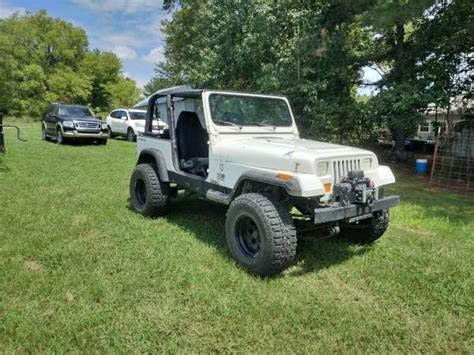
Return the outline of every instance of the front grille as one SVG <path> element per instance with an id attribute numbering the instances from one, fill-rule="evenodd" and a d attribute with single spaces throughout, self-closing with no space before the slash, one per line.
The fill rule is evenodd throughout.
<path id="1" fill-rule="evenodd" d="M 100 123 L 94 122 L 77 121 L 76 123 L 75 121 L 76 128 L 84 130 L 99 130 L 100 128 Z"/>
<path id="2" fill-rule="evenodd" d="M 349 159 L 339 160 L 333 161 L 333 171 L 334 183 L 337 183 L 347 177 L 349 171 L 356 170 L 360 170 L 361 168 L 361 159 L 357 158 L 358 159 Z"/>

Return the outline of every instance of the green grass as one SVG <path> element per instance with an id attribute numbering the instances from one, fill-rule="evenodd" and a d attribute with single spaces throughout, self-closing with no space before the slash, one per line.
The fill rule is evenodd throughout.
<path id="1" fill-rule="evenodd" d="M 353 246 L 336 238 L 315 242 L 299 242 L 297 263 L 278 277 L 267 279 L 254 278 L 235 265 L 226 247 L 223 230 L 225 211 L 223 207 L 196 199 L 174 201 L 172 212 L 165 218 L 145 219 L 129 209 L 128 184 L 135 157 L 135 145 L 114 139 L 106 146 L 60 146 L 40 141 L 39 124 L 23 124 L 23 131 L 28 143 L 16 142 L 13 131 L 7 131 L 7 153 L 0 162 L 0 352 L 152 352 L 302 352 L 386 352 L 473 353 L 473 324 L 474 208 L 472 196 L 427 191 L 423 182 L 404 173 L 389 191 L 401 195 L 401 205 L 393 209 L 391 226 L 382 239 L 371 247 Z"/>

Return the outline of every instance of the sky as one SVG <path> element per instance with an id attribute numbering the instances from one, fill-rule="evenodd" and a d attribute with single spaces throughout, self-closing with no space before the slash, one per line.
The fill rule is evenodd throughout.
<path id="1" fill-rule="evenodd" d="M 155 64 L 164 60 L 163 52 L 165 43 L 164 36 L 161 30 L 161 21 L 172 18 L 170 14 L 162 10 L 162 0 L 0 0 L 0 18 L 8 17 L 15 12 L 23 13 L 27 11 L 34 12 L 44 8 L 50 16 L 62 18 L 76 26 L 80 26 L 87 32 L 90 50 L 97 48 L 102 51 L 112 51 L 122 60 L 124 67 L 124 75 L 136 81 L 141 88 L 153 77 Z M 367 67 L 363 69 L 363 81 L 370 83 L 380 79 L 380 75 L 374 70 Z M 369 95 L 374 93 L 372 87 L 368 86 L 358 90 L 359 94 Z"/>
<path id="2" fill-rule="evenodd" d="M 162 0 L 11 0 L 0 0 L 0 18 L 8 17 L 15 12 L 23 13 L 27 11 L 34 12 L 41 9 L 46 10 L 50 16 L 58 17 L 84 29 L 87 33 L 89 41 L 89 49 L 97 48 L 102 51 L 112 51 L 121 59 L 124 65 L 124 76 L 134 79 L 141 88 L 146 84 L 154 74 L 154 64 L 163 60 L 164 38 L 161 28 L 161 21 L 172 18 L 170 14 L 162 10 Z"/>

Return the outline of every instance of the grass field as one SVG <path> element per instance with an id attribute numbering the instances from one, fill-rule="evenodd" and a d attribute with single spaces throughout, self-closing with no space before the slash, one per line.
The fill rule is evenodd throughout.
<path id="1" fill-rule="evenodd" d="M 235 265 L 227 250 L 223 233 L 225 208 L 200 200 L 175 201 L 172 212 L 166 218 L 146 219 L 129 210 L 128 184 L 135 157 L 135 145 L 114 139 L 106 146 L 85 145 L 61 146 L 40 141 L 39 124 L 23 124 L 23 131 L 28 143 L 17 142 L 12 131 L 7 132 L 7 154 L 0 158 L 0 353 L 23 352 L 226 352 L 292 353 L 307 352 L 384 352 L 473 353 L 473 330 L 474 202 L 472 196 L 427 191 L 423 182 L 406 175 L 398 175 L 398 182 L 389 191 L 401 195 L 401 205 L 392 210 L 392 223 L 384 237 L 372 247 L 357 247 L 337 239 L 299 243 L 297 263 L 278 277 L 263 280 L 251 276 Z"/>

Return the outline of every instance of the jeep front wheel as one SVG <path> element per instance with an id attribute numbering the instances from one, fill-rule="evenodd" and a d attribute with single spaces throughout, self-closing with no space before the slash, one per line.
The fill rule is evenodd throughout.
<path id="1" fill-rule="evenodd" d="M 149 164 L 138 164 L 135 168 L 132 174 L 130 182 L 130 192 L 132 208 L 137 212 L 148 217 L 153 217 L 163 215 L 166 211 L 170 201 L 167 185 L 161 182 L 153 166 Z"/>
<path id="2" fill-rule="evenodd" d="M 388 227 L 389 223 L 389 214 L 388 210 L 381 210 L 373 214 L 373 217 L 359 221 L 359 224 L 340 224 L 341 231 L 340 236 L 352 242 L 363 245 L 372 243 L 379 239 L 384 234 Z"/>
<path id="3" fill-rule="evenodd" d="M 262 276 L 268 276 L 276 274 L 287 268 L 295 259 L 297 242 L 296 231 L 291 216 L 285 206 L 258 193 L 248 193 L 237 197 L 230 206 L 226 216 L 225 231 L 228 247 L 234 259 L 252 273 Z"/>

